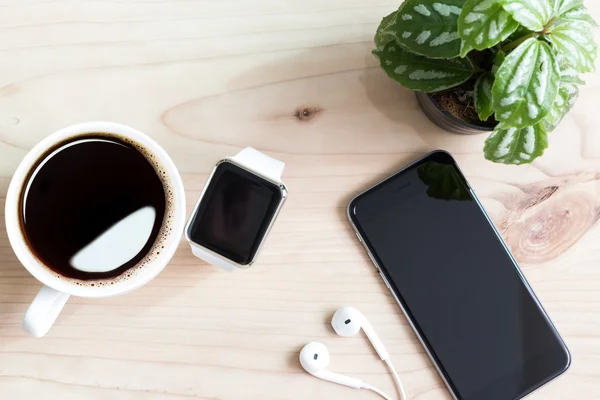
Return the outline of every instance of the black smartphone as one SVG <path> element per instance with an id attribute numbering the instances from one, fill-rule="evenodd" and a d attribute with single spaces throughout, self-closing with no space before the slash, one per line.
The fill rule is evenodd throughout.
<path id="1" fill-rule="evenodd" d="M 570 365 L 570 353 L 524 276 L 451 155 L 443 151 L 434 151 L 353 199 L 348 208 L 349 219 L 385 282 L 397 301 L 455 399 L 466 400 L 512 400 L 524 397 L 564 373 Z"/>

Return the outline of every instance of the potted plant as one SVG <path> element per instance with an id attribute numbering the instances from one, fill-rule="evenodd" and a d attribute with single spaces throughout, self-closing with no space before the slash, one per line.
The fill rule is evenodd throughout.
<path id="1" fill-rule="evenodd" d="M 383 18 L 375 37 L 376 49 L 372 51 L 389 77 L 409 89 L 416 91 L 419 102 L 424 111 L 436 124 L 452 132 L 465 133 L 493 131 L 486 141 L 484 149 L 485 157 L 494 162 L 509 164 L 529 163 L 543 154 L 548 144 L 547 136 L 570 110 L 578 96 L 578 85 L 584 84 L 578 74 L 594 71 L 597 48 L 591 29 L 597 25 L 580 0 L 406 0 L 398 10 Z"/>

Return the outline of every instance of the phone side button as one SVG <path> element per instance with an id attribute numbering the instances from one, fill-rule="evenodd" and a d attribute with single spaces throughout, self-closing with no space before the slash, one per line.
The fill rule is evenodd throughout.
<path id="1" fill-rule="evenodd" d="M 363 243 L 363 241 L 361 237 L 358 232 L 355 231 L 355 233 L 360 243 Z"/>
<path id="2" fill-rule="evenodd" d="M 379 268 L 376 261 L 375 260 L 372 254 L 368 251 L 367 252 L 367 253 L 376 270 L 379 271 Z"/>
<path id="3" fill-rule="evenodd" d="M 385 286 L 391 291 L 391 288 L 386 278 L 381 271 L 379 273 L 381 277 L 384 282 Z"/>

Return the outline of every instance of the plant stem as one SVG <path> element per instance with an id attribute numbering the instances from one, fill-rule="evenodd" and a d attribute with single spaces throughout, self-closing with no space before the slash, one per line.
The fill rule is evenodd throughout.
<path id="1" fill-rule="evenodd" d="M 546 25 L 542 31 L 541 33 L 544 34 L 550 33 L 552 25 L 556 22 L 558 18 L 557 17 L 553 17 Z"/>
<path id="2" fill-rule="evenodd" d="M 507 52 L 511 51 L 515 49 L 521 44 L 527 40 L 531 38 L 534 38 L 538 36 L 538 32 L 532 32 L 514 41 L 509 43 L 503 47 L 502 46 L 502 51 Z"/>

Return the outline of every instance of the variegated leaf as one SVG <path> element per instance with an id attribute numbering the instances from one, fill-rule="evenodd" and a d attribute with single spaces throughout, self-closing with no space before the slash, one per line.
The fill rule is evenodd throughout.
<path id="1" fill-rule="evenodd" d="M 393 29 L 393 27 L 396 21 L 397 11 L 396 11 L 383 18 L 376 32 L 374 40 L 377 48 L 382 49 L 388 41 L 394 40 L 395 36 Z"/>
<path id="2" fill-rule="evenodd" d="M 380 61 L 381 66 L 390 78 L 398 82 L 407 88 L 413 90 L 428 92 L 435 92 L 451 88 L 461 84 L 470 79 L 474 72 L 474 67 L 470 60 L 461 58 L 449 59 L 432 59 L 415 54 L 407 51 L 394 42 L 388 42 L 383 49 L 377 49 L 372 52 Z"/>
<path id="3" fill-rule="evenodd" d="M 503 4 L 505 10 L 512 14 L 513 18 L 531 31 L 539 31 L 543 30 L 545 25 L 549 22 L 552 17 L 554 11 L 553 7 L 554 3 L 550 0 L 500 0 Z"/>
<path id="4" fill-rule="evenodd" d="M 588 10 L 583 5 L 579 5 L 561 14 L 558 21 L 566 21 L 564 20 L 572 21 L 576 21 L 588 24 L 595 27 L 598 27 L 598 25 Z"/>
<path id="5" fill-rule="evenodd" d="M 481 75 L 476 81 L 474 91 L 474 104 L 479 117 L 483 121 L 487 121 L 490 116 L 494 113 L 492 99 L 492 88 L 495 78 L 493 73 L 489 72 Z"/>
<path id="6" fill-rule="evenodd" d="M 549 113 L 543 121 L 544 125 L 549 133 L 554 130 L 566 115 L 573 107 L 579 95 L 579 85 L 585 84 L 585 82 L 579 78 L 578 73 L 570 65 L 568 61 L 563 58 L 559 59 L 560 73 L 560 80 L 559 93 Z"/>
<path id="7" fill-rule="evenodd" d="M 406 0 L 400 7 L 393 29 L 396 41 L 406 49 L 414 53 L 432 58 L 454 58 L 459 56 L 461 41 L 457 31 L 457 22 L 464 0 Z"/>
<path id="8" fill-rule="evenodd" d="M 544 151 L 548 146 L 547 131 L 541 122 L 532 126 L 521 128 L 509 127 L 502 124 L 498 125 L 494 131 L 486 141 L 484 148 L 485 158 L 497 163 L 512 164 L 523 164 L 530 163 L 536 158 L 542 155 Z"/>
<path id="9" fill-rule="evenodd" d="M 597 55 L 597 46 L 589 26 L 576 21 L 564 21 L 553 26 L 550 33 L 545 36 L 551 43 L 554 47 L 555 52 L 558 52 L 563 57 L 580 73 L 591 72 L 595 70 L 595 62 Z"/>
<path id="10" fill-rule="evenodd" d="M 566 100 L 566 106 L 565 115 L 572 110 L 578 98 L 579 94 L 579 88 L 576 84 L 567 82 L 563 82 L 560 87 L 559 92 L 564 91 L 564 97 Z"/>
<path id="11" fill-rule="evenodd" d="M 571 65 L 568 60 L 561 56 L 558 57 L 560 70 L 560 74 L 561 78 L 560 79 L 561 83 L 570 83 L 578 85 L 583 85 L 586 83 L 579 76 L 579 74 Z"/>
<path id="12" fill-rule="evenodd" d="M 566 115 L 573 107 L 579 95 L 579 89 L 576 84 L 568 82 L 561 82 L 558 95 L 549 113 L 543 121 L 544 125 L 548 132 L 550 132 L 554 130 Z"/>
<path id="13" fill-rule="evenodd" d="M 520 25 L 503 7 L 500 0 L 467 0 L 463 7 L 463 10 L 458 20 L 458 30 L 462 40 L 461 57 L 465 57 L 472 49 L 483 50 L 492 47 L 509 37 Z"/>
<path id="14" fill-rule="evenodd" d="M 495 111 L 497 120 L 521 128 L 534 125 L 547 115 L 558 93 L 558 83 L 560 76 L 558 63 L 549 45 L 546 43 L 532 38 L 527 40 L 508 55 L 496 74 L 496 79 L 492 90 L 493 94 L 493 107 Z"/>
<path id="15" fill-rule="evenodd" d="M 583 4 L 583 0 L 554 0 L 555 4 L 554 5 L 555 15 L 561 15 L 568 11 L 569 10 L 579 6 Z"/>
<path id="16" fill-rule="evenodd" d="M 492 67 L 491 72 L 495 75 L 500 67 L 503 63 L 506 58 L 506 54 L 503 50 L 499 50 L 496 54 L 494 61 L 494 63 Z"/>
<path id="17" fill-rule="evenodd" d="M 531 31 L 522 25 L 519 25 L 519 26 L 516 31 L 507 38 L 507 43 L 509 43 L 517 40 L 525 36 L 530 33 L 531 33 Z"/>

